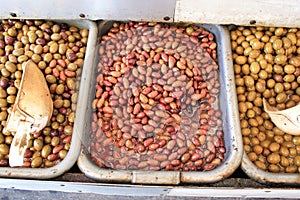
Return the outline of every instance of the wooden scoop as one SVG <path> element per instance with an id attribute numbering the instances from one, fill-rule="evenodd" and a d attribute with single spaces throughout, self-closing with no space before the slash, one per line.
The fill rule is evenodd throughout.
<path id="1" fill-rule="evenodd" d="M 19 89 L 14 106 L 13 105 L 12 111 L 8 117 L 7 124 L 4 131 L 14 132 L 15 133 L 10 149 L 9 158 L 9 162 L 10 166 L 23 166 L 23 161 L 24 153 L 28 146 L 28 142 L 30 139 L 30 134 L 38 132 L 44 128 L 47 124 L 52 115 L 53 108 L 53 104 L 52 100 L 45 78 L 43 74 L 38 67 L 32 60 L 22 64 L 23 73 Z"/>
<path id="2" fill-rule="evenodd" d="M 296 135 L 300 135 L 300 104 L 291 108 L 279 111 L 269 105 L 269 104 L 263 97 L 263 103 L 264 109 L 269 115 L 273 123 L 280 129 L 285 132 L 289 134 Z"/>

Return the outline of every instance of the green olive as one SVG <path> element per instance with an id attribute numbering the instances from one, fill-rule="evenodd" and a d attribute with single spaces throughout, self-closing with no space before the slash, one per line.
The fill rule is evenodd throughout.
<path id="1" fill-rule="evenodd" d="M 42 161 L 43 161 L 42 157 L 35 157 L 31 162 L 31 167 L 34 168 L 40 167 L 42 165 Z"/>

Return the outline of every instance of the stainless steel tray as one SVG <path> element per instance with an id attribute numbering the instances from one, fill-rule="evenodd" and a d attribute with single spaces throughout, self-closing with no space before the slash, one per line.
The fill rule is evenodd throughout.
<path id="1" fill-rule="evenodd" d="M 220 108 L 223 114 L 223 126 L 225 145 L 227 152 L 222 164 L 212 171 L 200 172 L 160 171 L 116 170 L 106 169 L 98 167 L 91 159 L 84 146 L 83 147 L 78 160 L 78 165 L 81 171 L 87 176 L 98 181 L 105 182 L 118 182 L 140 184 L 170 184 L 174 185 L 182 183 L 206 183 L 215 182 L 230 176 L 240 164 L 243 150 L 239 122 L 237 107 L 237 103 L 232 62 L 229 32 L 225 27 L 210 25 L 198 25 L 207 29 L 215 35 L 218 48 L 218 61 L 220 73 L 219 72 L 220 90 Z M 88 81 L 90 90 L 89 93 L 88 102 L 85 113 L 85 138 L 88 138 L 90 133 L 91 107 L 90 105 L 94 96 L 93 86 L 95 73 L 97 65 L 95 64 L 92 70 L 90 71 L 91 81 Z M 100 34 L 108 28 L 104 27 L 105 30 L 99 29 Z"/>
<path id="2" fill-rule="evenodd" d="M 97 33 L 97 27 L 95 23 L 91 21 L 87 20 L 52 20 L 59 23 L 64 22 L 82 29 L 89 29 L 89 33 L 86 53 L 84 61 L 84 65 L 82 69 L 81 81 L 78 98 L 78 102 L 76 110 L 76 115 L 73 129 L 73 133 L 70 150 L 67 155 L 63 161 L 56 165 L 50 168 L 20 168 L 0 167 L 0 177 L 13 177 L 20 178 L 43 179 L 47 179 L 56 177 L 66 172 L 73 166 L 77 159 L 80 153 L 81 135 L 84 130 L 83 123 L 84 119 L 82 113 L 84 114 L 87 103 L 86 99 L 87 93 L 86 95 L 87 90 L 85 82 L 86 82 L 88 74 L 90 73 L 93 61 L 94 56 L 93 54 L 95 49 Z"/>

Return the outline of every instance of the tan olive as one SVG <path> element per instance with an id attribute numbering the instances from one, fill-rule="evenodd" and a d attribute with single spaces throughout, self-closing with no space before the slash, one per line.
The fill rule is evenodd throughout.
<path id="1" fill-rule="evenodd" d="M 64 159 L 66 156 L 68 152 L 68 151 L 64 149 L 60 151 L 59 152 L 58 154 L 60 159 Z"/>
<path id="2" fill-rule="evenodd" d="M 74 78 L 67 78 L 66 82 L 67 86 L 70 90 L 74 90 L 75 88 L 75 82 Z"/>
<path id="3" fill-rule="evenodd" d="M 283 79 L 285 82 L 293 82 L 295 80 L 295 76 L 292 74 L 288 74 L 284 76 Z"/>
<path id="4" fill-rule="evenodd" d="M 247 95 L 247 100 L 250 101 L 254 101 L 256 97 L 256 92 L 254 91 L 250 91 Z"/>
<path id="5" fill-rule="evenodd" d="M 66 150 L 70 150 L 71 144 L 70 143 L 66 143 L 64 146 L 65 151 Z"/>
<path id="6" fill-rule="evenodd" d="M 276 83 L 274 86 L 274 91 L 277 93 L 282 93 L 284 90 L 284 85 L 281 83 Z"/>
<path id="7" fill-rule="evenodd" d="M 280 148 L 280 145 L 278 143 L 274 142 L 272 142 L 269 147 L 269 150 L 273 152 L 278 152 Z"/>
<path id="8" fill-rule="evenodd" d="M 267 71 L 265 70 L 260 70 L 258 76 L 259 74 L 259 78 L 263 79 L 267 79 L 268 77 L 269 76 Z"/>
<path id="9" fill-rule="evenodd" d="M 244 77 L 245 83 L 245 84 L 247 87 L 251 87 L 254 86 L 254 80 L 252 76 L 246 76 Z"/>
<path id="10" fill-rule="evenodd" d="M 71 135 L 73 131 L 73 127 L 68 125 L 64 127 L 64 133 L 67 135 Z"/>
<path id="11" fill-rule="evenodd" d="M 244 56 L 238 56 L 235 58 L 235 62 L 238 64 L 242 65 L 246 63 L 247 62 L 247 58 Z"/>
<path id="12" fill-rule="evenodd" d="M 37 157 L 40 157 L 41 155 L 42 154 L 38 151 L 35 151 L 32 156 L 32 160 L 33 159 Z"/>
<path id="13" fill-rule="evenodd" d="M 260 70 L 260 66 L 258 62 L 252 62 L 250 65 L 250 72 L 254 74 L 258 74 Z"/>
<path id="14" fill-rule="evenodd" d="M 65 119 L 64 115 L 59 113 L 56 117 L 56 121 L 60 123 L 63 123 Z"/>
<path id="15" fill-rule="evenodd" d="M 262 93 L 266 90 L 266 86 L 264 82 L 257 82 L 255 85 L 256 90 L 261 93 Z"/>
<path id="16" fill-rule="evenodd" d="M 47 158 L 50 154 L 52 150 L 50 146 L 51 145 L 47 145 L 43 146 L 43 147 L 41 151 L 41 154 L 42 158 Z"/>
<path id="17" fill-rule="evenodd" d="M 276 97 L 276 102 L 279 103 L 284 103 L 286 101 L 287 97 L 286 93 L 282 92 L 283 93 L 279 93 Z"/>
<path id="18" fill-rule="evenodd" d="M 52 167 L 55 165 L 54 162 L 47 160 L 45 160 L 44 163 L 45 167 L 49 167 L 47 168 Z"/>
<path id="19" fill-rule="evenodd" d="M 300 58 L 298 55 L 297 57 L 293 57 L 289 59 L 289 64 L 294 65 L 292 66 L 299 67 L 300 65 Z"/>
<path id="20" fill-rule="evenodd" d="M 51 123 L 51 128 L 55 130 L 59 128 L 59 123 L 56 121 L 55 121 Z"/>
<path id="21" fill-rule="evenodd" d="M 51 141 L 51 145 L 53 146 L 57 146 L 60 142 L 60 141 L 59 137 L 56 136 L 52 138 Z"/>
<path id="22" fill-rule="evenodd" d="M 276 64 L 281 65 L 285 64 L 287 60 L 287 57 L 286 56 L 282 54 L 279 54 L 275 56 L 274 61 Z"/>
<path id="23" fill-rule="evenodd" d="M 7 107 L 7 100 L 5 99 L 0 99 L 0 108 L 4 108 Z"/>
<path id="24" fill-rule="evenodd" d="M 63 94 L 64 92 L 64 85 L 63 84 L 59 84 L 59 86 L 58 84 L 55 90 L 56 93 L 59 94 Z"/>
<path id="25" fill-rule="evenodd" d="M 248 153 L 248 157 L 252 162 L 257 160 L 258 158 L 257 154 L 253 152 L 249 152 L 251 153 Z"/>
<path id="26" fill-rule="evenodd" d="M 68 108 L 72 105 L 71 104 L 70 100 L 66 99 L 64 99 L 63 103 L 63 107 Z"/>
<path id="27" fill-rule="evenodd" d="M 12 73 L 14 73 L 17 69 L 16 65 L 13 63 L 9 61 L 8 60 L 5 64 L 5 68 L 8 69 L 6 70 Z"/>
<path id="28" fill-rule="evenodd" d="M 263 170 L 266 170 L 267 168 L 267 167 L 264 162 L 260 161 L 255 161 L 255 165 L 259 168 Z"/>
<path id="29" fill-rule="evenodd" d="M 258 50 L 252 50 L 249 54 L 249 58 L 253 58 L 254 59 L 259 57 L 260 53 L 260 51 Z"/>
<path id="30" fill-rule="evenodd" d="M 300 156 L 295 156 L 294 160 L 294 164 L 299 167 L 300 165 Z"/>
<path id="31" fill-rule="evenodd" d="M 277 153 L 272 153 L 267 157 L 267 161 L 272 164 L 278 164 L 280 161 L 280 155 Z"/>
<path id="32" fill-rule="evenodd" d="M 286 167 L 290 165 L 289 161 L 286 156 L 281 156 L 281 158 L 280 165 L 284 167 Z"/>
<path id="33" fill-rule="evenodd" d="M 253 151 L 258 155 L 262 153 L 263 151 L 263 147 L 259 145 L 255 145 L 254 147 L 253 145 Z"/>
<path id="34" fill-rule="evenodd" d="M 61 35 L 58 33 L 53 33 L 51 36 L 51 40 L 55 41 L 59 41 L 61 39 Z"/>
<path id="35" fill-rule="evenodd" d="M 41 166 L 42 164 L 42 157 L 35 157 L 31 162 L 31 167 L 33 168 L 37 168 Z"/>
<path id="36" fill-rule="evenodd" d="M 72 112 L 68 115 L 68 121 L 72 123 L 74 123 L 75 118 L 75 114 L 76 113 Z"/>
<path id="37" fill-rule="evenodd" d="M 0 144 L 0 154 L 5 155 L 7 155 L 9 152 L 9 146 L 5 144 Z"/>
<path id="38" fill-rule="evenodd" d="M 295 173 L 297 171 L 297 167 L 295 166 L 288 166 L 285 168 L 285 172 L 288 173 Z"/>
<path id="39" fill-rule="evenodd" d="M 43 130 L 43 135 L 48 136 L 49 135 L 51 131 L 50 127 L 45 127 Z"/>
<path id="40" fill-rule="evenodd" d="M 52 59 L 53 57 L 51 53 L 47 53 L 43 56 L 45 57 L 43 58 L 46 63 L 49 63 Z"/>
<path id="41" fill-rule="evenodd" d="M 7 100 L 7 103 L 12 104 L 14 104 L 16 99 L 16 96 L 12 95 L 9 95 L 6 100 Z"/>
<path id="42" fill-rule="evenodd" d="M 4 135 L 1 133 L 0 134 L 0 144 L 4 143 L 5 141 Z"/>
<path id="43" fill-rule="evenodd" d="M 292 140 L 292 141 L 294 144 L 295 145 L 300 145 L 300 136 L 294 136 Z"/>
<path id="44" fill-rule="evenodd" d="M 41 151 L 43 147 L 43 140 L 37 139 L 35 139 L 33 143 L 33 146 L 36 151 Z"/>
<path id="45" fill-rule="evenodd" d="M 280 172 L 280 170 L 279 166 L 274 164 L 270 164 L 268 167 L 268 170 L 271 172 L 276 173 Z"/>
<path id="46" fill-rule="evenodd" d="M 283 44 L 282 40 L 281 39 L 277 39 L 273 42 L 273 46 L 272 44 L 274 50 L 277 50 L 282 48 Z"/>

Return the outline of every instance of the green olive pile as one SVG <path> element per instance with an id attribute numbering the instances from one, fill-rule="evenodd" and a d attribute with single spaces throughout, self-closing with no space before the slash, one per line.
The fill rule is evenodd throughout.
<path id="1" fill-rule="evenodd" d="M 271 106 L 275 107 L 279 110 L 286 109 L 297 105 L 300 101 L 300 29 L 294 28 L 241 27 L 237 27 L 235 30 L 231 30 L 231 37 L 233 54 L 234 66 L 236 89 L 238 97 L 238 105 L 241 128 L 243 138 L 244 148 L 249 158 L 257 167 L 266 171 L 275 172 L 300 173 L 300 136 L 295 136 L 285 133 L 275 126 L 270 119 L 269 115 L 263 109 L 262 99 L 265 98 Z"/>
<path id="2" fill-rule="evenodd" d="M 3 20 L 0 24 L 0 167 L 4 167 L 8 166 L 10 144 L 12 143 L 13 135 L 9 132 L 3 132 L 7 118 L 15 101 L 22 76 L 22 63 L 30 59 L 35 62 L 44 74 L 54 103 L 54 108 L 50 122 L 47 125 L 41 132 L 33 134 L 29 143 L 29 147 L 26 151 L 24 157 L 24 167 L 50 167 L 55 165 L 65 158 L 69 149 L 72 136 L 76 104 L 78 93 L 79 82 L 78 75 L 80 75 L 84 60 L 88 36 L 88 30 L 84 29 L 81 30 L 76 27 L 63 23 L 59 24 L 54 22 L 38 20 L 39 21 L 25 20 Z"/>

